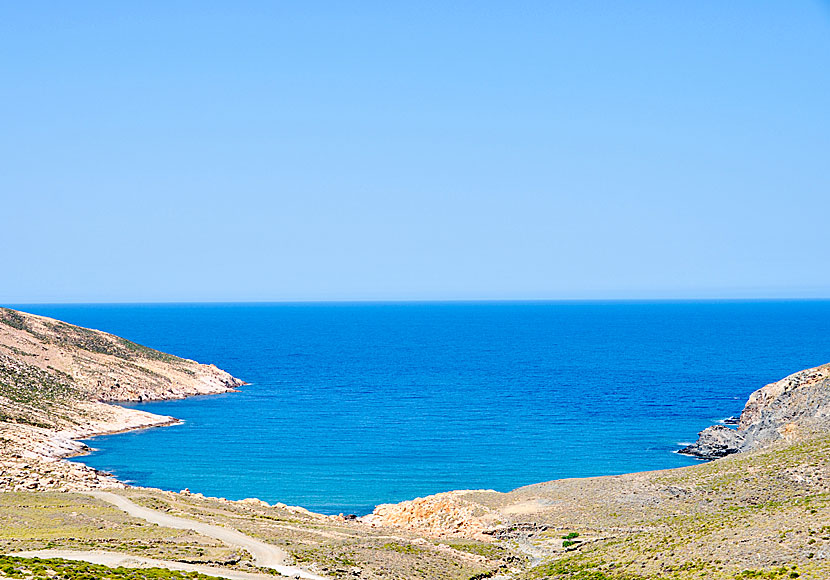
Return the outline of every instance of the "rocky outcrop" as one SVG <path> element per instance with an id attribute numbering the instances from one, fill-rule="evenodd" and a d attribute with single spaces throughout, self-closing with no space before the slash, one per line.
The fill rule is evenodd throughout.
<path id="1" fill-rule="evenodd" d="M 722 425 L 716 425 L 710 427 L 699 433 L 698 440 L 693 444 L 686 447 L 679 451 L 681 453 L 698 457 L 698 458 L 710 460 L 717 459 L 735 453 L 739 452 L 744 441 L 743 435 L 736 430 Z"/>
<path id="2" fill-rule="evenodd" d="M 767 385 L 751 394 L 735 429 L 719 425 L 707 428 L 699 434 L 698 441 L 679 452 L 708 460 L 716 459 L 735 453 L 756 449 L 780 440 L 795 440 L 812 433 L 830 430 L 830 364 L 795 373 L 779 381 Z"/>
<path id="3" fill-rule="evenodd" d="M 470 492 L 464 490 L 441 493 L 396 504 L 382 504 L 377 506 L 371 514 L 358 519 L 365 524 L 398 527 L 414 531 L 435 538 L 470 538 L 482 541 L 491 541 L 492 537 L 484 533 L 492 527 L 497 519 L 491 511 L 478 504 L 465 501 L 464 496 Z"/>
<path id="4" fill-rule="evenodd" d="M 124 488 L 126 486 L 111 475 L 79 463 L 70 462 L 52 458 L 38 457 L 23 459 L 18 454 L 6 457 L 0 456 L 0 491 L 81 491 Z"/>

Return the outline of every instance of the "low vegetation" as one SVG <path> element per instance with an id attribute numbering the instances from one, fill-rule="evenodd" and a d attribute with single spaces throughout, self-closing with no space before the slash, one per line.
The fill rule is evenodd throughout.
<path id="1" fill-rule="evenodd" d="M 59 421 L 75 414 L 71 409 L 72 402 L 79 399 L 80 393 L 69 378 L 58 372 L 49 372 L 23 361 L 18 357 L 13 358 L 0 352 L 0 422 L 18 423 L 47 428 L 55 425 Z"/>
<path id="2" fill-rule="evenodd" d="M 0 493 L 0 552 L 7 553 L 43 549 L 106 550 L 153 558 L 228 565 L 239 561 L 240 555 L 234 550 L 215 540 L 193 532 L 159 527 L 129 516 L 119 510 L 100 501 L 84 495 L 54 492 L 18 492 L 14 493 Z"/>
<path id="3" fill-rule="evenodd" d="M 57 559 L 20 558 L 0 555 L 0 578 L 6 578 L 18 580 L 218 580 L 214 577 L 194 572 L 182 572 L 156 568 L 146 568 L 142 569 L 118 567 L 114 568 L 88 563 Z"/>

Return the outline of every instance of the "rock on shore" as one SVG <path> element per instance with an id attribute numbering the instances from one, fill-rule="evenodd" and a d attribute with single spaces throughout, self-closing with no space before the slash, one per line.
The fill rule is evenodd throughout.
<path id="1" fill-rule="evenodd" d="M 701 431 L 697 442 L 679 451 L 702 459 L 712 460 L 736 453 L 760 448 L 780 440 L 796 440 L 812 433 L 830 430 L 830 364 L 798 372 L 774 383 L 769 384 L 751 394 L 741 415 L 736 430 L 718 424 Z"/>

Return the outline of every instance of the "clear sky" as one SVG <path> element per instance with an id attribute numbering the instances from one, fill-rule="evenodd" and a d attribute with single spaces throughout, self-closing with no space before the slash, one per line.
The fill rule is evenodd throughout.
<path id="1" fill-rule="evenodd" d="M 408 299 L 514 299 L 830 297 L 830 2 L 785 0 L 427 2 L 162 2 L 3 2 L 0 13 L 0 302 L 193 301 Z"/>

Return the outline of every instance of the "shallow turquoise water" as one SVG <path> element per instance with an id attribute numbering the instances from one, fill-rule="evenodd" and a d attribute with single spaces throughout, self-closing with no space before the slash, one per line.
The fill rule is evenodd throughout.
<path id="1" fill-rule="evenodd" d="M 830 302 L 680 302 L 672 303 L 509 303 L 98 305 L 22 306 L 18 308 L 118 334 L 155 348 L 216 365 L 251 383 L 239 393 L 134 406 L 183 419 L 184 425 L 97 438 L 89 442 L 101 451 L 80 460 L 136 483 L 176 490 L 184 488 L 233 499 L 253 497 L 299 505 L 326 513 L 368 513 L 376 503 L 396 501 L 450 489 L 487 488 L 502 490 L 556 478 L 622 473 L 687 465 L 695 461 L 674 453 L 681 442 L 694 440 L 697 432 L 721 418 L 739 413 L 750 391 L 790 373 L 830 361 Z"/>

